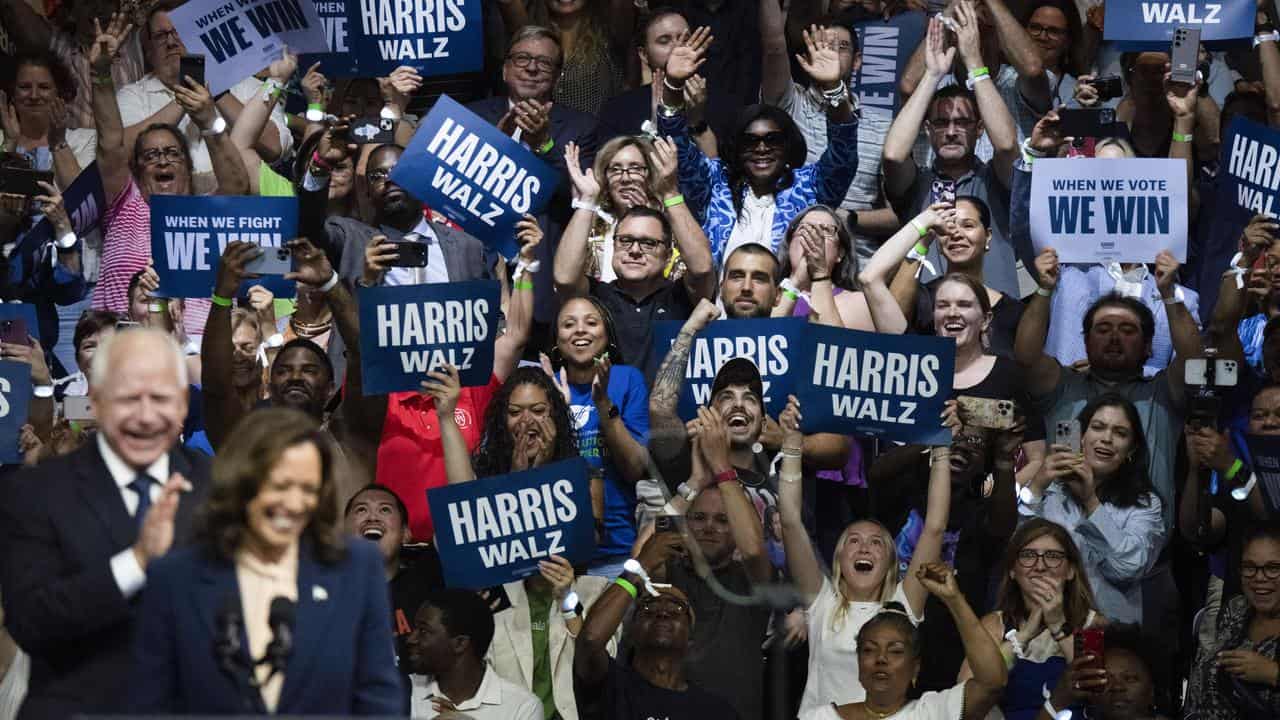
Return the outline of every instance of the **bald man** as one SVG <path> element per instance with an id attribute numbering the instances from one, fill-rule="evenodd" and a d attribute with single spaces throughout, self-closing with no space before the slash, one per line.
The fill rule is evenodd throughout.
<path id="1" fill-rule="evenodd" d="M 131 601 L 146 582 L 146 566 L 188 535 L 194 511 L 203 501 L 209 482 L 209 458 L 180 446 L 180 436 L 187 411 L 188 381 L 183 352 L 170 335 L 157 329 L 132 329 L 112 334 L 96 351 L 91 365 L 91 396 L 100 432 L 77 450 L 0 481 L 0 573 L 6 628 L 32 660 L 29 690 L 18 718 L 59 718 L 116 711 L 131 682 L 129 652 L 136 604 Z"/>

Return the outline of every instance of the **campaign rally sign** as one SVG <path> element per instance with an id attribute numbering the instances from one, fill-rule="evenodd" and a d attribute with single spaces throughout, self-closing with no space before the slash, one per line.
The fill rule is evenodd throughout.
<path id="1" fill-rule="evenodd" d="M 423 76 L 445 75 L 479 71 L 483 66 L 483 32 L 481 10 L 482 0 L 437 0 L 430 2 L 399 0 L 346 0 L 348 39 L 362 75 L 385 76 L 400 65 L 412 66 Z"/>
<path id="2" fill-rule="evenodd" d="M 205 55 L 206 63 L 205 78 L 210 92 L 216 95 L 229 89 L 241 80 L 253 75 L 281 57 L 285 46 L 298 53 L 327 52 L 329 48 L 324 28 L 311 0 L 192 0 L 171 11 L 169 17 L 189 53 Z"/>
<path id="3" fill-rule="evenodd" d="M 868 435 L 901 442 L 941 445 L 950 444 L 951 431 L 942 425 L 940 416 L 951 391 L 954 369 L 955 345 L 952 338 L 874 333 L 810 324 L 806 333 L 806 341 L 796 358 L 797 365 L 796 394 L 801 405 L 802 429 L 805 433 L 828 432 L 849 435 Z"/>
<path id="4" fill-rule="evenodd" d="M 98 228 L 101 216 L 106 207 L 104 192 L 100 174 L 95 160 L 78 175 L 63 193 L 64 204 L 73 229 L 78 237 L 82 239 Z M 42 219 L 23 238 L 23 243 L 35 243 L 41 245 L 55 240 L 52 224 L 47 217 Z"/>
<path id="5" fill-rule="evenodd" d="M 1237 115 L 1230 125 L 1223 141 L 1219 169 L 1220 208 L 1228 210 L 1233 217 L 1227 218 L 1243 225 L 1254 215 L 1261 213 L 1275 218 L 1280 211 L 1280 132 Z"/>
<path id="6" fill-rule="evenodd" d="M 328 78 L 347 78 L 360 76 L 355 54 L 351 50 L 346 0 L 314 0 L 314 6 L 325 35 L 327 43 L 327 52 L 319 52 L 300 56 L 298 67 L 303 73 L 318 61 L 322 64 L 318 70 Z"/>
<path id="7" fill-rule="evenodd" d="M 363 288 L 359 290 L 359 314 L 361 333 L 361 366 L 366 396 L 398 391 L 418 390 L 427 373 L 451 364 L 458 368 L 462 387 L 487 385 L 492 375 L 495 339 L 497 335 L 500 291 L 497 281 L 467 281 L 463 282 Z"/>
<path id="8" fill-rule="evenodd" d="M 516 581 L 538 572 L 538 562 L 552 555 L 562 556 L 574 564 L 589 561 L 594 551 L 594 526 L 586 460 L 577 457 L 529 470 L 431 489 L 426 492 L 435 522 L 435 539 L 448 587 L 475 589 Z"/>
<path id="9" fill-rule="evenodd" d="M 1256 4 L 1247 0 L 1124 0 L 1106 3 L 1104 21 L 1104 38 L 1109 41 L 1119 41 L 1125 49 L 1136 49 L 1130 46 L 1157 44 L 1167 46 L 1171 41 L 1176 28 L 1200 29 L 1202 43 L 1253 37 L 1254 31 Z"/>
<path id="10" fill-rule="evenodd" d="M 281 248 L 298 234 L 298 201 L 294 197 L 154 195 L 151 199 L 151 250 L 160 283 L 158 295 L 167 297 L 208 298 L 214 289 L 219 260 L 222 252 L 231 241 L 258 243 L 269 253 Z M 244 295 L 250 286 L 260 284 L 279 298 L 290 298 L 296 295 L 295 283 L 277 275 L 268 275 L 243 282 L 238 294 Z"/>
<path id="11" fill-rule="evenodd" d="M 0 323 L 7 320 L 20 319 L 25 323 L 28 335 L 40 341 L 39 325 L 36 307 L 33 303 L 0 303 Z"/>
<path id="12" fill-rule="evenodd" d="M 389 178 L 425 204 L 444 215 L 504 257 L 514 258 L 518 252 L 514 227 L 525 213 L 538 214 L 550 200 L 558 181 L 557 172 L 525 147 L 447 96 L 441 96 L 419 127 Z"/>
<path id="13" fill-rule="evenodd" d="M 1257 485 L 1264 497 L 1266 505 L 1274 511 L 1280 508 L 1280 437 L 1256 435 L 1247 435 L 1246 439 L 1251 461 L 1251 467 L 1256 478 Z M 1245 478 L 1238 478 L 1239 482 L 1244 482 Z"/>
<path id="14" fill-rule="evenodd" d="M 1055 248 L 1062 263 L 1153 262 L 1160 250 L 1170 250 L 1179 262 L 1186 262 L 1187 212 L 1186 166 L 1184 161 L 1172 159 L 1041 159 L 1034 164 L 1030 209 L 1032 241 L 1037 254 L 1046 247 Z"/>
<path id="15" fill-rule="evenodd" d="M 712 322 L 695 337 L 691 349 L 678 405 L 678 415 L 686 421 L 695 418 L 697 408 L 709 404 L 716 373 L 729 360 L 740 357 L 750 359 L 761 373 L 765 412 L 775 418 L 785 408 L 788 395 L 793 393 L 792 362 L 801 346 L 808 320 L 801 318 L 779 318 L 775 319 L 721 320 Z M 669 321 L 655 324 L 654 345 L 664 357 L 679 333 L 683 323 L 679 321 Z"/>
<path id="16" fill-rule="evenodd" d="M 19 439 L 22 426 L 27 422 L 29 402 L 32 393 L 31 372 L 31 364 L 8 360 L 0 360 L 0 465 L 20 464 L 23 460 L 19 445 Z"/>
<path id="17" fill-rule="evenodd" d="M 857 35 L 862 54 L 862 66 L 854 75 L 851 87 L 858 96 L 863 113 L 877 114 L 887 121 L 891 120 L 898 110 L 900 102 L 898 81 L 911 55 L 924 36 L 928 18 L 923 12 L 911 11 L 898 14 L 888 20 L 878 20 L 859 23 L 853 28 Z"/>

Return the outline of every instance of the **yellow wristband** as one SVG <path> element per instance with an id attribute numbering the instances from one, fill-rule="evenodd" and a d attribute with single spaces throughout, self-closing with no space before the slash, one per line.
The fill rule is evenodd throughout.
<path id="1" fill-rule="evenodd" d="M 230 307 L 233 305 L 233 301 L 228 298 L 222 297 L 214 293 L 211 297 L 211 302 L 215 305 L 226 307 Z"/>
<path id="2" fill-rule="evenodd" d="M 633 599 L 637 598 L 638 593 L 636 588 L 632 583 L 621 577 L 615 579 L 615 584 L 623 588 Z"/>

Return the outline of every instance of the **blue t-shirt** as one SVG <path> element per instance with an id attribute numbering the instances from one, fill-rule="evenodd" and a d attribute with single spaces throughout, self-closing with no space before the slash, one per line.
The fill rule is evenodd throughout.
<path id="1" fill-rule="evenodd" d="M 630 554 L 636 535 L 634 519 L 636 498 L 633 485 L 622 479 L 615 464 L 605 461 L 604 439 L 600 435 L 600 420 L 591 396 L 591 385 L 570 383 L 570 414 L 577 434 L 580 453 L 593 470 L 603 470 L 605 496 L 603 537 L 597 548 L 596 557 L 601 558 Z M 607 395 L 620 412 L 620 418 L 631 435 L 642 445 L 647 445 L 649 428 L 648 395 L 641 372 L 632 366 L 614 365 L 611 369 Z"/>

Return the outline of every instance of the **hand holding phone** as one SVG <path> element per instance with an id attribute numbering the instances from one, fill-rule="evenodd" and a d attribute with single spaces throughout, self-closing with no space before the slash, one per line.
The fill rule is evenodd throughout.
<path id="1" fill-rule="evenodd" d="M 1197 73 L 1199 62 L 1199 54 L 1201 30 L 1195 29 L 1180 27 L 1175 29 L 1170 52 L 1170 74 L 1169 81 L 1194 85 L 1197 81 Z"/>
<path id="2" fill-rule="evenodd" d="M 1064 446 L 1070 448 L 1072 452 L 1078 453 L 1081 452 L 1081 434 L 1080 425 L 1077 420 L 1072 419 L 1068 421 L 1060 421 L 1056 423 L 1054 444 Z"/>
<path id="3" fill-rule="evenodd" d="M 27 326 L 22 318 L 12 318 L 8 319 L 0 320 L 0 342 L 9 344 L 26 345 L 30 344 Z"/>
<path id="4" fill-rule="evenodd" d="M 183 85 L 185 77 L 190 77 L 199 85 L 205 85 L 205 56 L 201 54 L 187 54 L 180 57 L 179 76 L 179 82 Z"/>
<path id="5" fill-rule="evenodd" d="M 265 275 L 283 275 L 292 271 L 292 261 L 291 250 L 287 247 L 264 247 L 258 255 L 244 265 L 245 272 L 250 274 Z"/>
<path id="6" fill-rule="evenodd" d="M 403 240 L 395 244 L 398 253 L 389 265 L 395 267 L 426 267 L 428 263 L 428 245 L 422 242 Z"/>

